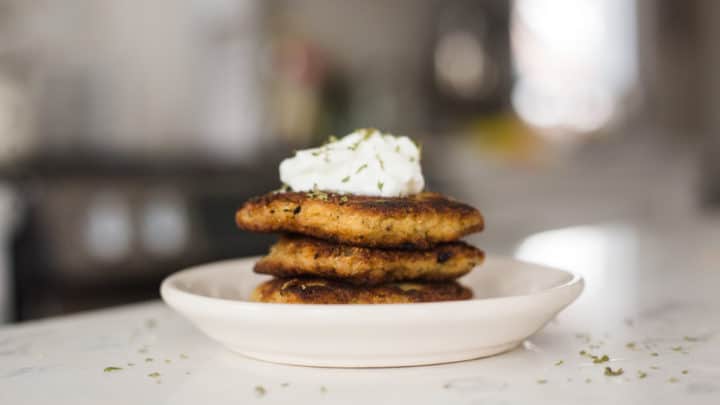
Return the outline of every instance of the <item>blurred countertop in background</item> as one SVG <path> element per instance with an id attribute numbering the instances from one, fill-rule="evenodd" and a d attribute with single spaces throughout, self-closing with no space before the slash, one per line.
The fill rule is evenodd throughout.
<path id="1" fill-rule="evenodd" d="M 360 4 L 330 0 L 177 2 L 169 0 L 106 2 L 79 0 L 67 3 L 0 0 L 0 180 L 8 203 L 0 237 L 0 321 L 26 320 L 154 298 L 160 280 L 175 270 L 201 262 L 263 253 L 272 237 L 252 236 L 234 229 L 233 212 L 246 198 L 278 188 L 277 163 L 294 150 L 322 142 L 330 134 L 341 135 L 368 126 L 417 138 L 425 143 L 424 168 L 429 187 L 479 206 L 487 218 L 487 231 L 470 239 L 486 250 L 511 255 L 530 235 L 559 228 L 610 222 L 691 229 L 715 218 L 720 201 L 720 120 L 720 50 L 717 46 L 719 2 L 523 0 L 508 1 L 369 0 Z"/>

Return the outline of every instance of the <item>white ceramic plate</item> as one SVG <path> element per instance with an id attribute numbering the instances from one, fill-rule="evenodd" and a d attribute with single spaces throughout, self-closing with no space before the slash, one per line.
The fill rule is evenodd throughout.
<path id="1" fill-rule="evenodd" d="M 257 258 L 238 259 L 199 266 L 173 274 L 162 282 L 161 295 L 167 304 L 194 323 L 201 331 L 230 349 L 246 356 L 273 362 L 301 365 L 339 367 L 384 367 L 432 364 L 457 361 L 489 356 L 509 350 L 540 329 L 560 311 L 576 299 L 583 289 L 583 278 L 569 272 L 498 257 L 489 256 L 484 264 L 460 280 L 475 291 L 473 300 L 433 303 L 366 305 L 305 305 L 256 303 L 248 301 L 252 288 L 269 277 L 253 274 L 252 267 Z"/>

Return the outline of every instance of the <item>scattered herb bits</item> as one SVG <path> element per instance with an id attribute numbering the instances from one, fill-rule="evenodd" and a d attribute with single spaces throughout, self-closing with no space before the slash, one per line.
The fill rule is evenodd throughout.
<path id="1" fill-rule="evenodd" d="M 115 372 L 123 370 L 121 367 L 111 366 L 104 368 L 104 370 L 103 371 L 107 373 Z"/>
<path id="2" fill-rule="evenodd" d="M 614 370 L 610 367 L 605 367 L 604 371 L 604 375 L 609 376 L 619 376 L 623 374 L 624 372 L 622 368 L 618 368 L 617 370 Z"/>
<path id="3" fill-rule="evenodd" d="M 540 379 L 536 381 L 538 382 L 536 383 L 541 384 L 545 384 L 549 381 L 545 379 Z"/>
<path id="4" fill-rule="evenodd" d="M 606 355 L 600 356 L 602 357 L 594 356 L 591 357 L 594 364 L 600 364 L 606 362 L 610 360 L 609 356 L 605 354 Z"/>
<path id="5" fill-rule="evenodd" d="M 265 396 L 267 392 L 265 388 L 263 386 L 257 385 L 254 389 L 255 394 L 257 397 L 261 397 Z"/>
<path id="6" fill-rule="evenodd" d="M 564 364 L 564 361 L 563 360 L 559 360 L 555 362 L 554 365 L 556 366 L 560 366 Z"/>
<path id="7" fill-rule="evenodd" d="M 162 375 L 158 372 L 154 372 L 149 374 L 148 373 L 148 377 L 154 378 L 158 378 Z"/>
<path id="8" fill-rule="evenodd" d="M 638 370 L 637 375 L 639 379 L 643 379 L 647 377 L 647 373 L 641 370 Z"/>

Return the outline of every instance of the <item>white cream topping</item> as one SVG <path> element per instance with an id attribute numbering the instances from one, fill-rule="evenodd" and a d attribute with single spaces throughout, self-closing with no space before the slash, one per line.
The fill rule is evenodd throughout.
<path id="1" fill-rule="evenodd" d="M 297 151 L 294 157 L 283 160 L 279 168 L 281 181 L 295 191 L 307 191 L 318 190 L 349 194 L 391 197 L 404 196 L 421 192 L 425 186 L 420 163 L 420 150 L 412 140 L 407 137 L 381 133 L 375 129 L 360 129 L 338 140 L 332 140 L 321 147 Z"/>

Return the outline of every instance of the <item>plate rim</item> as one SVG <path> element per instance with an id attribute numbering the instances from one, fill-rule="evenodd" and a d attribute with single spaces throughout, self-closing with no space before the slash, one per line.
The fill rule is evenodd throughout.
<path id="1" fill-rule="evenodd" d="M 578 289 L 577 293 L 566 305 L 573 302 L 583 291 L 585 282 L 583 277 L 575 272 L 546 265 L 519 260 L 508 256 L 487 254 L 488 258 L 510 261 L 529 266 L 542 268 L 562 272 L 571 276 L 569 280 L 561 284 L 529 294 L 521 294 L 496 297 L 465 300 L 415 303 L 377 304 L 311 304 L 267 303 L 212 297 L 188 292 L 173 285 L 176 280 L 190 273 L 205 271 L 207 267 L 225 265 L 236 262 L 250 262 L 258 259 L 263 256 L 251 256 L 221 260 L 192 266 L 173 273 L 164 278 L 160 286 L 160 295 L 165 302 L 170 304 L 168 296 L 172 296 L 211 305 L 237 306 L 250 310 L 275 310 L 311 313 L 320 312 L 327 313 L 329 309 L 333 312 L 355 312 L 360 311 L 375 312 L 379 311 L 386 314 L 390 310 L 397 310 L 406 311 L 412 308 L 423 311 L 428 309 L 428 307 L 437 308 L 441 306 L 447 309 L 453 309 L 460 310 L 464 307 L 476 306 L 480 303 L 500 303 L 534 298 L 555 293 L 559 290 L 567 290 L 574 287 Z"/>

